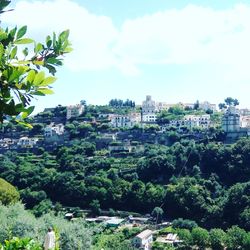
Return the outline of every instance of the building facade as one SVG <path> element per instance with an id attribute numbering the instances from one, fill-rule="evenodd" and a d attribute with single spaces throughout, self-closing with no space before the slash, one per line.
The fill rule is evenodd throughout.
<path id="1" fill-rule="evenodd" d="M 210 110 L 212 110 L 214 112 L 217 110 L 216 105 L 217 104 L 212 104 L 207 101 L 206 101 L 199 103 L 199 108 L 205 111 Z"/>
<path id="2" fill-rule="evenodd" d="M 146 113 L 148 114 L 143 114 L 142 118 L 144 123 L 155 123 L 157 119 L 157 115 L 154 113 Z"/>
<path id="3" fill-rule="evenodd" d="M 78 105 L 73 105 L 67 106 L 67 111 L 66 118 L 69 119 L 73 117 L 77 117 L 81 115 L 84 111 L 84 106 L 80 104 L 76 104 Z"/>
<path id="4" fill-rule="evenodd" d="M 131 113 L 127 115 L 119 115 L 115 114 L 110 117 L 111 121 L 110 123 L 112 127 L 123 128 L 131 128 L 140 123 L 141 121 L 141 114 L 139 113 Z"/>
<path id="5" fill-rule="evenodd" d="M 132 242 L 133 246 L 139 249 L 148 250 L 150 250 L 152 245 L 153 239 L 153 232 L 151 230 L 147 229 L 148 230 L 145 230 L 139 234 L 135 236 Z"/>
<path id="6" fill-rule="evenodd" d="M 143 101 L 142 106 L 142 111 L 143 115 L 146 114 L 153 114 L 157 112 L 158 111 L 156 103 L 149 94 L 148 96 L 147 94 L 146 99 L 147 100 Z"/>
<path id="7" fill-rule="evenodd" d="M 228 108 L 228 109 L 224 114 L 222 118 L 222 129 L 226 132 L 236 132 L 240 131 L 240 114 L 239 110 L 238 110 L 233 106 L 232 106 Z"/>
<path id="8" fill-rule="evenodd" d="M 59 124 L 54 126 L 52 125 L 46 126 L 44 130 L 44 137 L 48 137 L 59 136 L 64 134 L 64 126 L 63 124 Z"/>

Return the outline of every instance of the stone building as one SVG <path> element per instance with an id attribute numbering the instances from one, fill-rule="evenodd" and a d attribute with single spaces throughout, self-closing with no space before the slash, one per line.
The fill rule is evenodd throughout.
<path id="1" fill-rule="evenodd" d="M 224 114 L 222 118 L 222 128 L 226 134 L 226 142 L 230 143 L 234 142 L 241 137 L 246 137 L 250 135 L 250 126 L 249 128 L 250 123 L 250 119 L 244 119 L 247 117 L 242 117 L 239 110 L 232 106 L 230 106 Z"/>
<path id="2" fill-rule="evenodd" d="M 240 115 L 239 110 L 238 110 L 233 106 L 232 106 L 228 108 L 228 109 L 224 114 L 222 118 L 222 129 L 226 132 L 236 132 L 240 131 Z"/>
<path id="3" fill-rule="evenodd" d="M 150 95 L 148 95 L 147 94 L 146 99 L 147 100 L 143 101 L 142 106 L 142 111 L 143 115 L 146 114 L 153 114 L 157 112 L 158 112 L 157 106 L 155 101 L 154 101 Z"/>
<path id="4" fill-rule="evenodd" d="M 78 105 L 73 105 L 67 106 L 67 111 L 66 118 L 69 119 L 73 117 L 77 117 L 81 115 L 84 111 L 84 106 L 81 104 L 76 104 Z"/>

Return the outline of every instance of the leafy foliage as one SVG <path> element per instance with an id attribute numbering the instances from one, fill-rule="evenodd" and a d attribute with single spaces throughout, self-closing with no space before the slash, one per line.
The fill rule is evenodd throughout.
<path id="1" fill-rule="evenodd" d="M 6 181 L 4 179 L 0 178 L 0 202 L 5 205 L 6 205 L 17 202 L 18 201 L 20 197 L 18 191 L 17 192 L 16 188 Z"/>
<path id="2" fill-rule="evenodd" d="M 46 40 L 44 44 L 38 43 L 31 39 L 26 37 L 27 26 L 24 26 L 18 29 L 17 27 L 12 29 L 0 27 L 0 111 L 0 123 L 5 119 L 12 117 L 16 118 L 18 116 L 24 119 L 32 113 L 34 109 L 34 106 L 30 106 L 32 99 L 36 96 L 42 96 L 52 94 L 51 84 L 55 82 L 56 78 L 54 76 L 57 67 L 62 65 L 63 55 L 71 51 L 70 44 L 68 40 L 69 34 L 68 30 L 64 31 L 57 36 L 54 32 L 52 36 L 47 36 Z M 11 1 L 2 1 L 0 7 L 1 12 Z M 49 71 L 50 75 L 45 75 L 45 69 Z"/>
<path id="3" fill-rule="evenodd" d="M 4 250 L 10 250 L 27 249 L 38 250 L 42 250 L 42 249 L 41 245 L 36 242 L 32 239 L 26 238 L 21 239 L 17 237 L 14 237 L 14 238 L 10 240 L 6 240 L 4 245 L 3 245 L 1 249 Z M 1 248 L 1 244 L 0 246 Z"/>
<path id="4" fill-rule="evenodd" d="M 57 217 L 52 214 L 47 214 L 37 219 L 29 212 L 25 210 L 23 205 L 19 204 L 15 204 L 7 207 L 0 205 L 0 218 L 1 222 L 0 233 L 0 244 L 5 244 L 4 249 L 26 249 L 38 250 L 43 243 L 47 230 L 48 226 L 53 226 L 58 233 L 59 237 L 59 245 L 61 250 L 70 250 L 76 249 L 76 246 L 79 246 L 79 249 L 90 249 L 92 242 L 92 229 L 87 227 L 83 220 L 79 220 L 75 222 L 69 222 L 65 220 L 60 217 Z M 37 243 L 32 240 L 36 239 Z M 26 248 L 20 248 L 25 246 Z M 28 248 L 29 247 L 35 247 L 33 248 Z"/>

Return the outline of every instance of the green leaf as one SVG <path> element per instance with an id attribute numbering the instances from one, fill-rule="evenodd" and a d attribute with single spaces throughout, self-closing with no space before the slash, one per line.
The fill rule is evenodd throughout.
<path id="1" fill-rule="evenodd" d="M 17 33 L 17 37 L 15 38 L 19 39 L 23 37 L 26 33 L 27 29 L 27 26 L 24 26 L 20 28 Z"/>
<path id="2" fill-rule="evenodd" d="M 28 60 L 21 60 L 14 63 L 21 65 L 26 65 L 30 64 L 30 61 Z"/>
<path id="3" fill-rule="evenodd" d="M 54 94 L 53 90 L 52 90 L 48 88 L 40 88 L 39 87 L 38 92 L 45 94 L 43 95 L 47 95 Z"/>
<path id="4" fill-rule="evenodd" d="M 34 79 L 33 84 L 37 86 L 41 84 L 41 83 L 44 79 L 45 78 L 45 74 L 42 70 L 41 72 L 37 73 Z"/>
<path id="5" fill-rule="evenodd" d="M 22 119 L 24 119 L 28 117 L 34 110 L 34 109 L 36 107 L 32 106 L 30 107 L 24 110 L 26 111 L 22 112 L 22 116 L 21 114 Z"/>
<path id="6" fill-rule="evenodd" d="M 73 51 L 73 48 L 72 47 L 69 47 L 65 48 L 63 52 L 65 53 L 69 53 Z"/>
<path id="7" fill-rule="evenodd" d="M 25 109 L 22 103 L 20 103 L 16 105 L 15 104 L 15 108 L 17 112 L 23 112 Z"/>
<path id="8" fill-rule="evenodd" d="M 62 64 L 61 60 L 57 59 L 52 57 L 53 58 L 48 58 L 46 61 L 47 63 L 57 65 L 62 65 Z"/>
<path id="9" fill-rule="evenodd" d="M 31 124 L 24 122 L 20 120 L 16 120 L 18 119 L 14 120 L 19 124 L 29 128 L 33 128 L 33 126 Z"/>
<path id="10" fill-rule="evenodd" d="M 10 74 L 8 81 L 11 82 L 19 78 L 22 74 L 22 73 L 15 69 L 16 70 L 12 70 L 14 71 Z"/>
<path id="11" fill-rule="evenodd" d="M 12 50 L 10 55 L 10 59 L 14 59 L 17 53 L 17 46 L 15 46 Z"/>
<path id="12" fill-rule="evenodd" d="M 42 49 L 43 51 L 43 45 L 41 43 L 37 43 L 37 45 L 36 45 L 34 50 L 36 54 L 37 53 L 41 51 Z"/>
<path id="13" fill-rule="evenodd" d="M 45 67 L 49 70 L 49 74 L 50 73 L 53 75 L 55 75 L 56 71 L 56 68 L 53 66 L 49 64 L 45 65 Z"/>
<path id="14" fill-rule="evenodd" d="M 56 45 L 56 34 L 57 33 L 53 32 L 53 47 L 57 46 Z"/>
<path id="15" fill-rule="evenodd" d="M 2 43 L 0 43 L 0 61 L 1 59 L 4 54 L 4 47 Z"/>
<path id="16" fill-rule="evenodd" d="M 42 86 L 47 86 L 55 82 L 56 80 L 56 78 L 51 76 L 46 78 L 45 78 L 41 84 L 39 85 Z"/>
<path id="17" fill-rule="evenodd" d="M 7 39 L 8 35 L 7 37 L 6 31 L 5 33 L 3 30 L 0 30 L 0 41 Z"/>
<path id="18" fill-rule="evenodd" d="M 26 48 L 22 51 L 24 55 L 26 58 L 28 55 L 28 48 Z"/>
<path id="19" fill-rule="evenodd" d="M 67 30 L 63 31 L 59 36 L 59 39 L 63 41 L 63 42 L 68 39 L 69 35 L 69 30 Z"/>
<path id="20" fill-rule="evenodd" d="M 44 65 L 44 62 L 43 61 L 35 60 L 33 62 L 35 65 L 42 66 Z"/>
<path id="21" fill-rule="evenodd" d="M 37 91 L 29 93 L 32 95 L 42 96 L 45 96 L 45 94 L 41 92 Z"/>
<path id="22" fill-rule="evenodd" d="M 48 48 L 50 48 L 52 44 L 52 40 L 50 36 L 47 36 L 46 40 L 46 44 Z"/>
<path id="23" fill-rule="evenodd" d="M 0 5 L 0 10 L 2 10 L 10 4 L 10 1 L 8 0 L 1 0 Z"/>
<path id="24" fill-rule="evenodd" d="M 34 40 L 29 38 L 22 38 L 24 39 L 19 39 L 14 42 L 14 44 L 29 44 L 34 42 Z"/>
<path id="25" fill-rule="evenodd" d="M 17 27 L 13 28 L 12 30 L 10 30 L 9 34 L 13 39 L 15 35 L 17 30 Z"/>
<path id="26" fill-rule="evenodd" d="M 36 74 L 35 70 L 30 70 L 27 76 L 27 81 L 31 83 L 33 82 L 36 75 Z"/>

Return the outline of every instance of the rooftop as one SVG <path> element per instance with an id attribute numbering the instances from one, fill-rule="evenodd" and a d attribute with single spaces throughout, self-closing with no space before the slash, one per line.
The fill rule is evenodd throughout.
<path id="1" fill-rule="evenodd" d="M 149 237 L 151 235 L 152 235 L 153 232 L 151 230 L 147 229 L 148 230 L 145 230 L 137 235 L 135 236 L 142 239 Z"/>
<path id="2" fill-rule="evenodd" d="M 107 224 L 118 225 L 124 221 L 124 219 L 114 218 L 111 219 L 106 221 Z"/>

